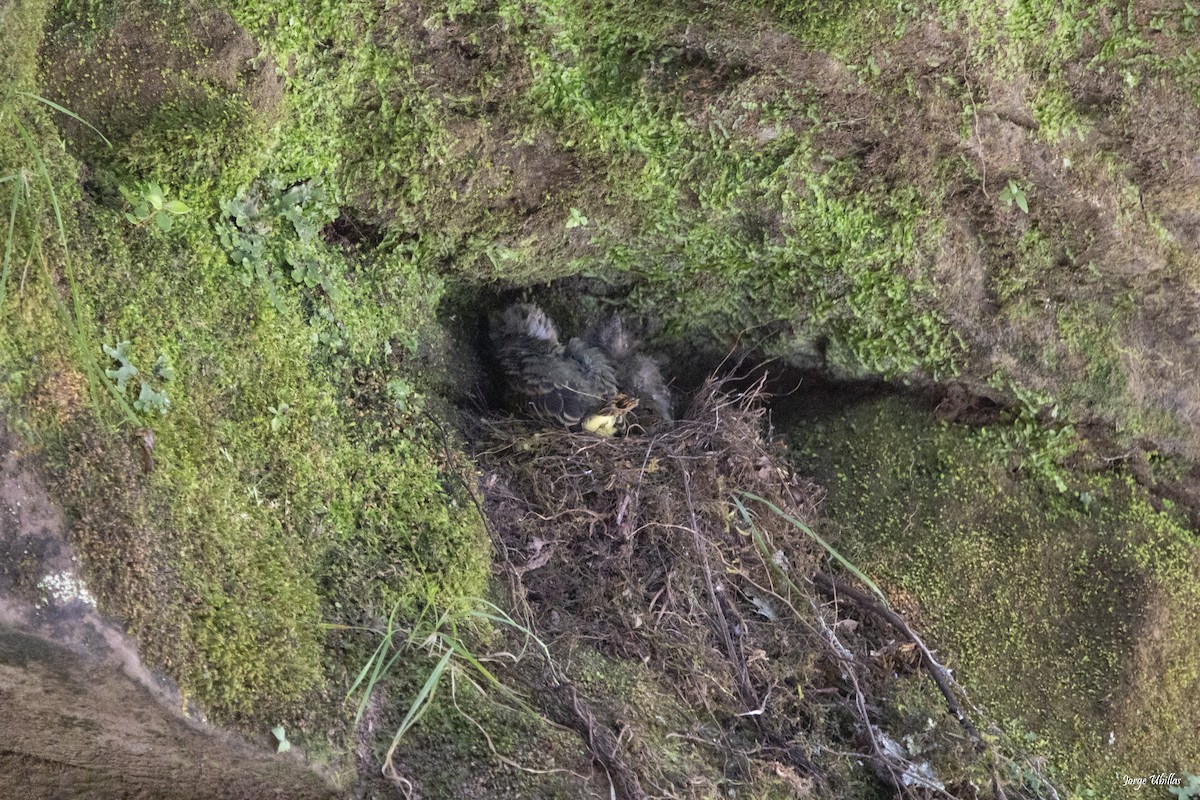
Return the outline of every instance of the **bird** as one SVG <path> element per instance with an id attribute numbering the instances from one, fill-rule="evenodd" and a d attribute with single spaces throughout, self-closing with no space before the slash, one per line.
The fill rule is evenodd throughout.
<path id="1" fill-rule="evenodd" d="M 627 428 L 627 418 L 639 404 L 639 399 L 630 397 L 623 393 L 618 393 L 602 407 L 583 421 L 582 429 L 600 436 L 611 437 Z"/>
<path id="2" fill-rule="evenodd" d="M 658 364 L 654 359 L 639 352 L 626 332 L 619 313 L 615 312 L 589 331 L 586 336 L 589 343 L 608 357 L 613 367 L 618 390 L 638 398 L 640 404 L 661 422 L 668 423 L 673 421 L 671 394 Z"/>
<path id="3" fill-rule="evenodd" d="M 535 304 L 519 303 L 508 307 L 492 326 L 492 338 L 498 360 L 511 390 L 523 409 L 547 424 L 583 430 L 603 436 L 613 436 L 632 406 L 619 398 L 613 368 L 604 352 L 578 338 L 571 338 L 563 345 L 554 321 Z"/>

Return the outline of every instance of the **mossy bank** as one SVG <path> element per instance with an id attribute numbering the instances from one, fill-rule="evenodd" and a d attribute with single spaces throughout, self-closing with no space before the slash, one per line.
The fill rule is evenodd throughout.
<path id="1" fill-rule="evenodd" d="M 880 376 L 926 384 L 955 376 L 973 392 L 1025 409 L 1017 431 L 960 446 L 881 415 L 880 438 L 910 436 L 932 465 L 927 486 L 847 484 L 834 469 L 839 443 L 824 443 L 832 510 L 876 543 L 955 496 L 970 497 L 937 553 L 981 578 L 1014 547 L 1049 555 L 1027 575 L 991 576 L 1012 638 L 1002 642 L 965 623 L 945 637 L 964 663 L 995 666 L 985 697 L 1068 704 L 1072 695 L 1028 689 L 1061 678 L 1112 722 L 1119 747 L 1147 714 L 1157 730 L 1106 762 L 1105 737 L 1083 723 L 1045 725 L 1075 775 L 1159 754 L 1188 755 L 1168 741 L 1183 722 L 1156 702 L 1188 683 L 1182 620 L 1186 533 L 1118 475 L 1069 476 L 1060 464 L 1074 448 L 1066 422 L 1103 425 L 1115 441 L 1194 457 L 1200 450 L 1196 341 L 1200 92 L 1191 3 L 1134 9 L 1118 3 L 745 3 L 725 4 L 470 0 L 449 3 L 21 0 L 0 7 L 0 245 L 0 397 L 11 427 L 41 454 L 72 519 L 88 577 L 107 612 L 125 621 L 151 660 L 211 717 L 263 735 L 281 721 L 299 742 L 353 748 L 352 711 L 339 705 L 393 611 L 403 622 L 489 592 L 491 549 L 471 491 L 476 475 L 453 423 L 477 415 L 482 374 L 468 336 L 499 297 L 532 290 L 582 320 L 619 303 L 665 351 L 725 353 L 735 342 L 839 377 Z M 936 578 L 947 563 L 876 561 L 932 615 L 981 620 Z M 1114 612 L 1057 626 L 1059 652 L 1039 653 L 1017 619 L 1074 613 L 1067 600 L 1114 595 Z M 978 462 L 1013 456 L 1013 435 L 1025 443 L 1023 480 L 1004 492 Z M 419 688 L 429 665 L 416 660 L 395 686 Z M 1179 671 L 1179 684 L 1147 677 L 1162 662 Z M 1005 596 L 1037 581 L 1041 601 Z M 866 559 L 883 549 L 844 543 Z M 1024 531 L 1001 542 L 996 524 Z"/>

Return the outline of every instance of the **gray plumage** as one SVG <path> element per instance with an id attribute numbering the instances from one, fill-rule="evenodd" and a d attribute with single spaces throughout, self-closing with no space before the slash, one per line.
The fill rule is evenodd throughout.
<path id="1" fill-rule="evenodd" d="M 664 423 L 673 421 L 671 394 L 657 362 L 648 356 L 639 353 L 625 330 L 620 316 L 615 311 L 611 316 L 592 329 L 587 336 L 589 343 L 607 355 L 612 362 L 618 389 L 640 400 L 641 407 L 648 410 Z"/>
<path id="2" fill-rule="evenodd" d="M 499 363 L 504 372 L 511 390 L 523 410 L 550 424 L 574 428 L 599 409 L 616 394 L 616 378 L 607 357 L 598 349 L 573 337 L 563 346 L 553 321 L 539 308 L 531 304 L 517 304 L 507 308 L 492 328 L 492 337 Z"/>

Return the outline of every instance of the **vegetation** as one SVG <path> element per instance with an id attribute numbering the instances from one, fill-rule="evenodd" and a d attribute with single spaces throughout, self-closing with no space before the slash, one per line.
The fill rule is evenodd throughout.
<path id="1" fill-rule="evenodd" d="M 80 520 L 76 533 L 107 610 L 127 620 L 151 659 L 169 666 L 182 688 L 216 716 L 260 719 L 301 715 L 309 698 L 326 684 L 322 619 L 353 618 L 399 605 L 413 614 L 431 597 L 480 593 L 486 575 L 487 555 L 477 514 L 448 474 L 463 469 L 446 461 L 440 433 L 422 422 L 419 389 L 401 408 L 387 391 L 388 382 L 419 382 L 413 361 L 418 341 L 431 327 L 440 284 L 434 275 L 418 275 L 407 253 L 385 249 L 365 254 L 328 243 L 315 234 L 338 213 L 314 183 L 283 192 L 279 180 L 263 182 L 272 204 L 250 211 L 244 205 L 258 183 L 230 195 L 228 218 L 216 208 L 222 185 L 239 185 L 239 168 L 260 161 L 265 139 L 242 139 L 225 124 L 223 110 L 242 101 L 214 90 L 200 103 L 168 100 L 150 116 L 160 124 L 151 138 L 117 139 L 90 164 L 95 196 L 79 197 L 70 155 L 28 149 L 10 156 L 4 169 L 21 169 L 22 226 L 8 239 L 14 265 L 44 262 L 43 282 L 10 281 L 2 346 L 8 368 L 7 401 L 47 449 L 69 506 Z M 72 299 L 60 300 L 60 274 L 46 256 L 38 203 L 62 213 L 54 258 L 60 258 Z M 153 425 L 149 469 L 118 428 Z M 48 108 L 26 100 L 12 125 L 48 125 Z M 199 48 L 183 26 L 161 48 Z M 78 345 L 73 351 L 58 333 L 65 307 Z M 257 263 L 238 250 L 249 239 L 266 255 Z M 147 111 L 116 106 L 108 126 L 120 131 L 119 116 Z M 116 189 L 137 206 L 132 228 Z M 165 211 L 174 225 L 142 225 Z M 98 372 L 89 391 L 79 389 L 89 371 Z"/>
<path id="2" fill-rule="evenodd" d="M 498 719 L 569 750 L 557 728 L 484 702 L 495 689 L 454 626 L 485 608 L 464 601 L 490 595 L 491 547 L 473 492 L 476 472 L 451 424 L 486 381 L 470 343 L 477 320 L 511 290 L 532 290 L 574 312 L 577 327 L 611 303 L 644 320 L 656 345 L 682 356 L 748 343 L 759 354 L 842 378 L 879 377 L 922 387 L 948 380 L 1007 407 L 977 431 L 924 427 L 894 410 L 815 431 L 804 441 L 829 487 L 832 516 L 860 534 L 834 544 L 883 586 L 913 591 L 962 663 L 986 677 L 988 710 L 1055 708 L 1068 722 L 1033 713 L 1008 727 L 1035 726 L 1070 779 L 1102 792 L 1097 775 L 1167 753 L 1184 768 L 1190 754 L 1169 742 L 1187 714 L 1154 716 L 1161 734 L 1110 755 L 1090 722 L 1118 718 L 1131 742 L 1135 715 L 1176 704 L 1196 680 L 1185 665 L 1183 523 L 1160 512 L 1124 474 L 1076 474 L 1094 424 L 1127 449 L 1149 441 L 1169 456 L 1200 456 L 1199 351 L 1193 346 L 1200 195 L 1192 180 L 1200 102 L 1195 3 L 1149 6 L 1055 1 L 820 4 L 780 0 L 720 4 L 490 0 L 395 4 L 381 2 L 21 0 L 0 6 L 0 396 L 8 426 L 44 453 L 102 608 L 126 622 L 145 654 L 216 720 L 304 748 L 335 728 L 352 741 L 351 712 L 338 704 L 355 683 L 419 701 L 397 727 L 403 734 L 447 672 L 477 676 L 462 698 L 471 719 Z M 1047 557 L 1034 576 L 1045 603 L 1004 596 L 1008 640 L 989 639 L 978 605 L 958 604 L 946 577 L 956 571 L 990 587 L 989 570 L 1033 551 Z M 1150 590 L 1170 600 L 1124 609 L 1073 639 L 1020 623 L 1077 613 L 1067 600 L 1110 596 Z M 669 718 L 684 714 L 662 678 L 591 651 L 596 688 L 623 675 Z M 475 732 L 428 705 L 432 733 L 399 751 L 451 752 Z M 1156 683 L 1134 628 L 1160 611 L 1171 680 Z M 435 647 L 432 665 L 350 634 L 364 628 Z M 1127 675 L 1147 692 L 1118 704 L 1116 675 Z M 1083 701 L 1109 710 L 1100 718 L 1070 714 Z M 1004 587 L 1028 589 L 1025 575 L 1007 572 Z M 914 514 L 930 538 L 905 538 Z M 953 501 L 963 517 L 936 525 Z"/>
<path id="3" fill-rule="evenodd" d="M 953 654 L 956 678 L 978 688 L 975 698 L 1014 735 L 1026 741 L 1031 751 L 1053 759 L 1079 796 L 1121 796 L 1111 774 L 1135 775 L 1150 762 L 1183 775 L 1194 757 L 1194 746 L 1181 731 L 1196 708 L 1177 694 L 1176 680 L 1195 681 L 1195 643 L 1179 626 L 1200 608 L 1195 582 L 1181 578 L 1196 567 L 1193 537 L 1176 510 L 1156 510 L 1142 488 L 1129 478 L 1098 472 L 1071 474 L 1063 487 L 1036 469 L 1019 473 L 993 460 L 991 443 L 964 427 L 937 421 L 929 411 L 888 399 L 821 416 L 798 428 L 795 444 L 817 480 L 827 487 L 828 534 L 850 559 L 903 597 L 919 598 L 929 625 L 938 632 L 941 652 Z M 1153 676 L 1144 671 L 1151 662 L 1157 665 Z"/>

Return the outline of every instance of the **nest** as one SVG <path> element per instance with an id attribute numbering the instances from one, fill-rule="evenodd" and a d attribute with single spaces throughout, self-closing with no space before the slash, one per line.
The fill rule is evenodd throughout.
<path id="1" fill-rule="evenodd" d="M 783 465 L 762 438 L 764 408 L 760 387 L 734 397 L 721 393 L 721 382 L 713 379 L 704 386 L 683 418 L 670 428 L 648 435 L 604 439 L 558 431 L 532 431 L 527 424 L 512 420 L 490 424 L 489 449 L 481 454 L 488 511 L 515 571 L 523 578 L 531 604 L 572 616 L 613 643 L 634 648 L 624 654 L 645 657 L 636 636 L 611 641 L 612 633 L 670 620 L 706 623 L 711 603 L 693 604 L 694 587 L 712 583 L 715 592 L 741 591 L 726 578 L 761 558 L 757 538 L 785 549 L 788 566 L 799 574 L 807 574 L 815 564 L 812 542 L 778 514 L 755 515 L 756 538 L 737 512 L 737 498 L 755 494 L 802 521 L 812 521 L 821 491 Z M 742 500 L 749 507 L 758 501 Z"/>
<path id="2" fill-rule="evenodd" d="M 881 779 L 905 796 L 949 796 L 944 787 L 923 774 L 878 726 L 877 701 L 898 673 L 913 672 L 924 662 L 966 737 L 959 736 L 966 761 L 980 739 L 956 700 L 957 688 L 904 620 L 872 596 L 822 571 L 827 554 L 811 536 L 823 490 L 790 469 L 782 452 L 765 439 L 763 382 L 733 394 L 727 381 L 713 377 L 704 384 L 679 422 L 646 434 L 607 439 L 542 429 L 518 420 L 487 421 L 479 438 L 484 507 L 505 574 L 528 624 L 562 653 L 584 642 L 610 656 L 634 659 L 667 679 L 685 702 L 718 725 L 704 734 L 708 745 L 721 748 L 727 778 L 740 783 L 765 770 L 794 784 L 797 793 L 839 794 L 812 757 L 813 752 L 857 751 Z M 549 715 L 577 728 L 613 781 L 617 796 L 672 795 L 673 781 L 649 753 L 631 753 L 581 701 L 568 674 L 554 674 L 539 688 L 566 713 Z M 848 625 L 833 598 L 850 601 L 859 620 Z M 804 699 L 809 691 L 827 693 L 819 704 Z"/>
<path id="3" fill-rule="evenodd" d="M 803 644 L 812 634 L 799 625 L 779 625 L 788 604 L 810 605 L 795 592 L 820 561 L 811 540 L 792 522 L 765 504 L 806 523 L 814 519 L 822 491 L 790 470 L 763 438 L 765 408 L 761 383 L 735 396 L 724 392 L 722 379 L 707 381 L 681 420 L 649 434 L 606 439 L 537 429 L 515 419 L 489 423 L 479 461 L 486 471 L 483 484 L 487 511 L 502 553 L 544 635 L 585 639 L 609 655 L 632 658 L 667 673 L 691 703 L 716 710 L 732 728 L 740 727 L 738 714 L 763 706 L 767 693 L 788 683 L 790 696 L 812 680 L 814 647 Z M 799 765 L 808 763 L 797 751 L 792 759 Z"/>

